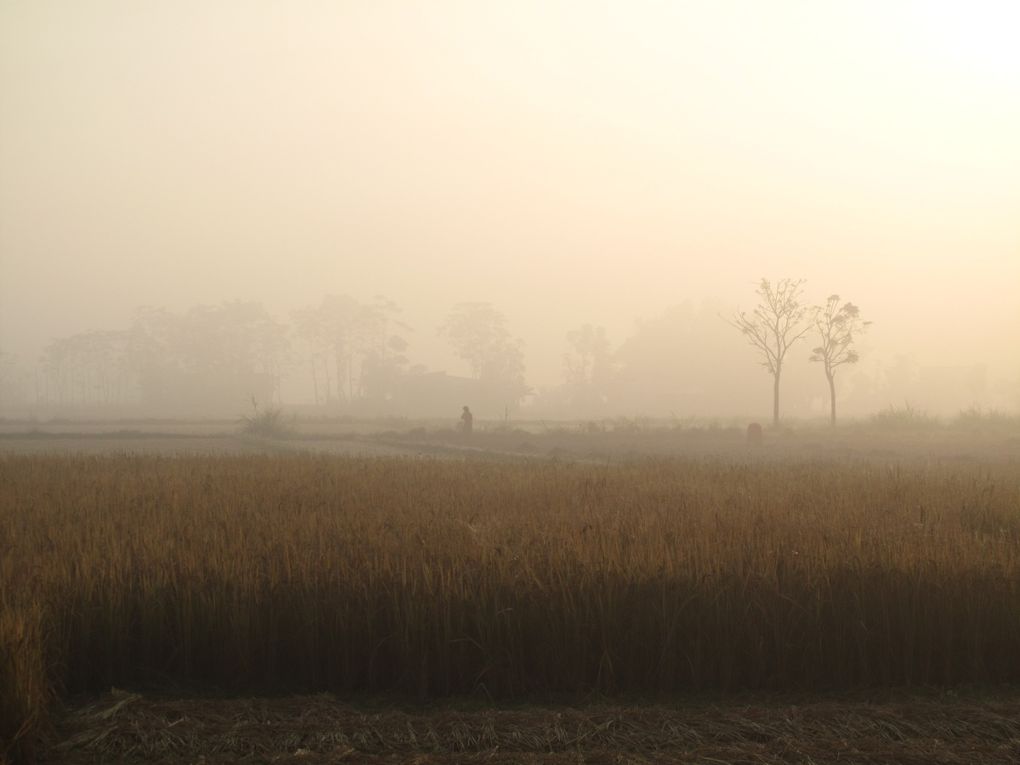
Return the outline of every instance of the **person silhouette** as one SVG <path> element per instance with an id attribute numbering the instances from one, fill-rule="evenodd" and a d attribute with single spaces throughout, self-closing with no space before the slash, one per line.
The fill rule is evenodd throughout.
<path id="1" fill-rule="evenodd" d="M 468 406 L 464 405 L 460 420 L 460 429 L 463 434 L 471 434 L 473 429 L 473 416 Z"/>

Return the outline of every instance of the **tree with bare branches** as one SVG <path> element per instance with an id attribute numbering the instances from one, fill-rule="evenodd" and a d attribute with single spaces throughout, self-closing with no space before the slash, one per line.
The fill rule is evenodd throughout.
<path id="1" fill-rule="evenodd" d="M 740 311 L 727 321 L 742 333 L 745 338 L 762 356 L 761 363 L 773 378 L 773 423 L 778 426 L 780 407 L 780 381 L 785 357 L 790 347 L 810 330 L 810 324 L 804 323 L 809 309 L 800 302 L 804 280 L 783 279 L 774 284 L 763 278 L 755 292 L 761 300 L 750 314 Z"/>
<path id="2" fill-rule="evenodd" d="M 853 346 L 857 336 L 864 331 L 872 322 L 861 320 L 859 308 L 849 301 L 840 306 L 840 295 L 834 294 L 829 296 L 825 304 L 814 308 L 813 323 L 820 340 L 820 345 L 812 350 L 810 361 L 822 363 L 830 393 L 830 424 L 834 427 L 836 420 L 835 374 L 839 366 L 858 363 L 859 355 Z"/>

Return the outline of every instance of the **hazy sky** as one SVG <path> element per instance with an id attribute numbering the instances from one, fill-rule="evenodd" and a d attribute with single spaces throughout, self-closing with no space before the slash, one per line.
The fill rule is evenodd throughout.
<path id="1" fill-rule="evenodd" d="M 558 379 L 566 329 L 585 322 L 603 323 L 618 343 L 637 319 L 689 298 L 750 307 L 757 278 L 804 277 L 813 300 L 837 292 L 857 303 L 876 326 L 869 341 L 875 355 L 912 352 L 921 364 L 990 362 L 998 375 L 1020 376 L 1020 2 L 908 2 L 569 0 L 386 2 L 0 0 L 0 347 L 32 359 L 49 336 L 124 326 L 139 303 L 179 309 L 225 299 L 260 299 L 281 316 L 332 291 L 366 299 L 381 292 L 403 306 L 415 359 L 459 372 L 434 330 L 455 301 L 488 299 L 502 309 L 525 343 L 531 383 Z"/>

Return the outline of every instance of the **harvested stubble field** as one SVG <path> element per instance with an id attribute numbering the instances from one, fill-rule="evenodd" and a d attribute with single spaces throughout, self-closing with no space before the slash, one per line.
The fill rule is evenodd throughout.
<path id="1" fill-rule="evenodd" d="M 1020 683 L 1020 473 L 1013 462 L 920 462 L 895 466 L 863 461 L 644 460 L 608 466 L 554 462 L 471 462 L 294 455 L 222 457 L 0 456 L 0 753 L 75 752 L 52 748 L 62 730 L 72 737 L 89 719 L 55 713 L 57 700 L 118 687 L 243 695 L 331 691 L 346 698 L 390 694 L 417 701 L 462 697 L 499 702 L 589 696 L 660 699 L 686 694 L 742 692 L 832 692 L 892 687 Z M 1016 755 L 1016 734 L 1003 712 L 992 723 L 1003 758 Z M 82 737 L 98 758 L 99 740 L 123 741 L 125 727 Z M 765 753 L 746 762 L 812 761 Z M 382 757 L 387 752 L 363 749 L 357 757 Z"/>
<path id="2" fill-rule="evenodd" d="M 154 699 L 115 690 L 77 709 L 61 721 L 62 742 L 52 749 L 48 761 L 77 765 L 108 762 L 212 763 L 357 763 L 425 765 L 611 765 L 837 763 L 885 765 L 1014 765 L 1020 758 L 1020 721 L 1016 699 L 964 696 L 901 695 L 864 702 L 803 699 L 686 700 L 680 705 L 588 705 L 584 709 L 538 706 L 499 708 L 458 705 L 415 709 L 356 707 L 327 695 L 230 700 Z"/>

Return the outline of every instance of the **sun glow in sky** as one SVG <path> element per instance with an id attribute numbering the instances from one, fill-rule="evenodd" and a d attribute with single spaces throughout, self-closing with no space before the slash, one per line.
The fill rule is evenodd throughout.
<path id="1" fill-rule="evenodd" d="M 961 76 L 984 80 L 1011 87 L 1016 94 L 1020 71 L 1020 46 L 1017 41 L 1020 30 L 1020 4 L 1009 0 L 985 0 L 981 2 L 954 2 L 950 0 L 918 0 L 909 7 L 906 17 L 916 25 L 920 51 L 951 71 L 957 71 Z"/>
<path id="2" fill-rule="evenodd" d="M 433 330 L 458 300 L 491 300 L 527 344 L 529 379 L 539 385 L 559 378 L 565 331 L 584 322 L 604 324 L 618 342 L 636 321 L 685 300 L 748 306 L 757 278 L 805 277 L 814 300 L 839 291 L 876 321 L 870 350 L 875 359 L 909 351 L 923 363 L 990 363 L 1002 376 L 1020 376 L 1020 18 L 1020 2 L 827 2 L 799 0 L 693 2 L 560 0 L 396 2 L 150 2 L 9 0 L 0 11 L 0 347 L 32 357 L 51 336 L 124 325 L 134 305 L 186 306 L 235 298 L 262 300 L 282 314 L 332 291 L 366 298 L 382 292 L 404 307 L 417 360 L 455 371 L 458 363 Z"/>

